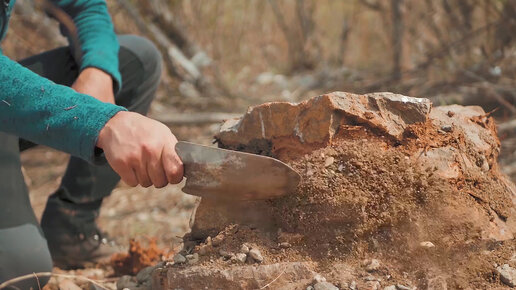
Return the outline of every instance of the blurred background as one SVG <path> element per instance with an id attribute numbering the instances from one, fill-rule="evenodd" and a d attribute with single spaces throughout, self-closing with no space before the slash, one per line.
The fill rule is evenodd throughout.
<path id="1" fill-rule="evenodd" d="M 502 143 L 500 162 L 504 171 L 516 182 L 516 120 L 516 0 L 195 0 L 107 0 L 117 33 L 143 35 L 153 41 L 162 53 L 165 66 L 157 100 L 153 105 L 151 116 L 168 124 L 180 139 L 210 144 L 221 120 L 242 114 L 248 106 L 270 101 L 298 102 L 323 93 L 337 90 L 358 93 L 389 91 L 415 97 L 429 97 L 435 105 L 457 104 L 481 106 L 496 118 Z M 137 188 L 133 189 L 121 184 L 106 202 L 100 222 L 107 231 L 124 238 L 144 235 L 159 236 L 159 242 L 165 245 L 173 244 L 188 228 L 188 218 L 195 204 L 195 198 L 182 194 L 178 188 L 170 187 L 161 190 Z M 9 32 L 3 46 L 5 54 L 16 60 L 59 46 L 66 45 L 66 39 L 60 35 L 57 23 L 46 16 L 37 1 L 17 0 Z M 39 215 L 49 194 L 57 187 L 66 164 L 67 155 L 41 147 L 23 153 L 23 164 L 35 209 Z"/>

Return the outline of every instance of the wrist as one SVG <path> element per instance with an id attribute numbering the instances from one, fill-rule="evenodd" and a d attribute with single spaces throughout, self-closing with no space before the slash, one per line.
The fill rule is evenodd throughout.
<path id="1" fill-rule="evenodd" d="M 112 134 L 114 125 L 119 119 L 124 117 L 124 115 L 129 112 L 124 111 L 120 111 L 115 114 L 112 118 L 108 120 L 104 126 L 100 131 L 98 136 L 97 139 L 96 147 L 103 149 L 104 149 L 106 145 L 108 142 L 108 140 Z"/>
<path id="2" fill-rule="evenodd" d="M 88 67 L 81 71 L 78 77 L 78 79 L 84 80 L 90 82 L 90 81 L 94 81 L 96 83 L 101 83 L 105 85 L 110 85 L 112 88 L 113 82 L 112 76 L 107 73 L 97 68 L 92 67 Z"/>

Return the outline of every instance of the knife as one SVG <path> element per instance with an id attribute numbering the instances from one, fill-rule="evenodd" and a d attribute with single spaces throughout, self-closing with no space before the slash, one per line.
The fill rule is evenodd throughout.
<path id="1" fill-rule="evenodd" d="M 260 200 L 277 198 L 294 192 L 301 179 L 300 175 L 288 165 L 274 158 L 253 154 L 217 148 L 186 142 L 177 142 L 176 150 L 184 165 L 184 174 L 186 178 L 186 184 L 182 190 L 188 194 L 216 199 L 233 200 Z"/>

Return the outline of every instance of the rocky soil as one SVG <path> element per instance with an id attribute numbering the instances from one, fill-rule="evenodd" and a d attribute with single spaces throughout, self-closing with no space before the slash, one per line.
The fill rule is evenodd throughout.
<path id="1" fill-rule="evenodd" d="M 429 100 L 386 93 L 363 95 L 333 93 L 314 98 L 299 104 L 283 103 L 269 103 L 251 108 L 241 119 L 227 121 L 216 138 L 220 147 L 246 151 L 275 157 L 288 163 L 302 175 L 303 180 L 296 191 L 276 200 L 225 203 L 203 198 L 197 208 L 191 232 L 185 236 L 183 249 L 171 261 L 146 269 L 147 280 L 126 278 L 118 284 L 121 289 L 128 280 L 137 288 L 153 287 L 159 289 L 197 289 L 213 287 L 231 289 L 399 289 L 496 288 L 514 286 L 516 279 L 515 243 L 514 186 L 499 170 L 497 162 L 500 146 L 493 119 L 479 107 L 446 106 L 433 108 Z"/>

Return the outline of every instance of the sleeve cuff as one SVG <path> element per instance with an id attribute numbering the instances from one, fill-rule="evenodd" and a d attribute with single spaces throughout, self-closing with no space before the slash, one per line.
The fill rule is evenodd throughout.
<path id="1" fill-rule="evenodd" d="M 127 109 L 110 103 L 107 107 L 97 114 L 94 123 L 89 126 L 85 130 L 82 135 L 83 136 L 83 140 L 80 145 L 80 153 L 85 160 L 89 161 L 94 164 L 104 164 L 106 161 L 103 152 L 100 148 L 96 147 L 98 136 L 101 130 L 105 125 L 113 116 L 119 112 L 123 111 L 127 111 Z"/>

